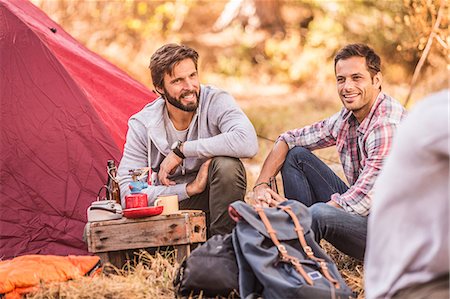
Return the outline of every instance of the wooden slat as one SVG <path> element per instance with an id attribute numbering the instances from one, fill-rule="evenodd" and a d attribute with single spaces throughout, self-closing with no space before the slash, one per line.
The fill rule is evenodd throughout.
<path id="1" fill-rule="evenodd" d="M 188 244 L 206 241 L 206 226 L 204 213 L 200 211 L 184 211 L 181 213 L 173 215 L 149 217 L 137 219 L 128 219 L 124 218 L 117 220 L 90 223 L 87 228 L 88 251 L 92 252 L 105 252 L 121 250 L 174 245 Z"/>
<path id="2" fill-rule="evenodd" d="M 176 256 L 175 256 L 178 263 L 181 264 L 184 259 L 188 256 L 190 255 L 190 245 L 176 245 L 175 247 L 174 245 L 176 252 Z"/>
<path id="3" fill-rule="evenodd" d="M 203 213 L 202 217 L 194 216 L 196 217 L 190 217 L 190 221 L 188 227 L 187 225 L 187 229 L 189 234 L 190 243 L 206 242 L 206 221 Z"/>

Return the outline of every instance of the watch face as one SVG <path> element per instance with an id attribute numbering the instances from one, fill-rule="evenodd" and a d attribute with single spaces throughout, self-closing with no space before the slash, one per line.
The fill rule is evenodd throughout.
<path id="1" fill-rule="evenodd" d="M 177 141 L 173 143 L 171 147 L 171 151 L 172 150 L 176 149 L 179 145 L 179 143 L 181 142 Z"/>

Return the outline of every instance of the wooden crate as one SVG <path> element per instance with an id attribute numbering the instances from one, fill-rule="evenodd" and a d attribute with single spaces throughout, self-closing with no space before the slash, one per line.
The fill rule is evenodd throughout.
<path id="1" fill-rule="evenodd" d="M 186 256 L 190 254 L 190 246 L 193 244 L 206 241 L 206 222 L 204 212 L 195 210 L 181 210 L 179 213 L 170 215 L 163 215 L 134 219 L 123 218 L 118 220 L 113 220 L 88 223 L 86 229 L 86 239 L 88 247 L 88 251 L 96 254 L 101 257 L 103 262 L 110 262 L 119 267 L 123 264 L 125 257 L 125 253 L 130 250 L 144 248 L 151 248 L 163 246 L 174 246 L 177 260 L 180 261 Z"/>

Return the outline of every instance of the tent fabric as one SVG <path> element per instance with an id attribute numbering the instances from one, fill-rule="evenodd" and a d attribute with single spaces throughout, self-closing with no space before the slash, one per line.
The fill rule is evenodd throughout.
<path id="1" fill-rule="evenodd" d="M 0 260 L 27 254 L 81 255 L 87 253 L 87 248 L 81 237 L 86 220 L 86 210 L 107 178 L 106 165 L 108 159 L 120 160 L 126 134 L 128 118 L 156 98 L 155 94 L 113 65 L 80 44 L 34 5 L 24 0 L 0 0 L 0 126 Z"/>

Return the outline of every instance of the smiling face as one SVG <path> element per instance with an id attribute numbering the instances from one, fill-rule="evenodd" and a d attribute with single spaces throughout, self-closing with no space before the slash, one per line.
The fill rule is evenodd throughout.
<path id="1" fill-rule="evenodd" d="M 196 70 L 194 62 L 189 58 L 183 60 L 176 64 L 173 68 L 172 74 L 164 74 L 164 85 L 162 89 L 158 88 L 158 91 L 162 94 L 169 104 L 183 111 L 192 112 L 196 110 L 198 106 L 200 87 L 197 70 Z"/>
<path id="2" fill-rule="evenodd" d="M 380 71 L 372 77 L 367 68 L 365 57 L 355 56 L 348 58 L 337 61 L 336 66 L 336 72 L 337 88 L 339 96 L 345 108 L 353 112 L 359 123 L 361 123 L 368 114 L 380 91 L 381 83 L 382 79 Z"/>

